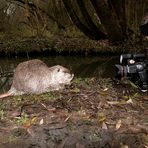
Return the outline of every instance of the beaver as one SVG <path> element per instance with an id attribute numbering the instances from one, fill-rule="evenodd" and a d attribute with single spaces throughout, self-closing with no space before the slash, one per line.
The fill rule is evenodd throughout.
<path id="1" fill-rule="evenodd" d="M 4 98 L 5 97 L 18 95 L 29 94 L 39 94 L 44 93 L 49 91 L 58 90 L 64 88 L 65 85 L 69 85 L 74 76 L 74 74 L 70 73 L 70 70 L 62 66 L 58 65 L 50 67 L 49 67 L 42 61 L 38 59 L 35 59 L 27 61 L 21 63 L 16 67 L 13 78 L 12 84 L 10 89 L 7 93 L 3 94 L 0 95 L 0 98 Z"/>

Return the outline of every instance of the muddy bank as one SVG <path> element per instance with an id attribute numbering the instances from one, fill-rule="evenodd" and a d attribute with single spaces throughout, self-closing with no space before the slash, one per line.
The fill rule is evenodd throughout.
<path id="1" fill-rule="evenodd" d="M 148 93 L 143 94 L 127 82 L 117 85 L 112 79 L 85 79 L 75 78 L 71 86 L 67 87 L 63 90 L 44 94 L 37 96 L 32 95 L 28 96 L 20 96 L 3 99 L 0 103 L 0 148 L 7 148 L 12 147 L 19 148 L 70 148 L 96 148 L 100 147 L 105 148 L 142 148 L 148 146 L 148 102 Z"/>
<path id="2" fill-rule="evenodd" d="M 73 38 L 58 36 L 57 38 L 56 36 L 51 38 L 43 37 L 18 38 L 13 38 L 15 37 L 9 38 L 7 40 L 7 35 L 6 37 L 0 38 L 0 55 L 13 56 L 29 56 L 37 54 L 39 55 L 44 54 L 42 55 L 47 55 L 47 53 L 54 54 L 80 54 L 84 55 L 93 54 L 114 54 L 132 51 L 136 51 L 138 52 L 143 50 L 144 48 L 142 44 L 137 45 L 135 44 L 133 48 L 133 42 L 130 46 L 130 43 L 123 43 L 119 45 L 112 45 L 108 40 L 96 41 L 85 38 Z"/>

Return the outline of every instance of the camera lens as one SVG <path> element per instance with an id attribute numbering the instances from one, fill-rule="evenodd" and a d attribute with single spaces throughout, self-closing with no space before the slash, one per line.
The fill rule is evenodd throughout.
<path id="1" fill-rule="evenodd" d="M 127 70 L 126 66 L 116 65 L 115 66 L 116 76 L 115 77 L 120 80 L 122 77 L 127 76 Z"/>

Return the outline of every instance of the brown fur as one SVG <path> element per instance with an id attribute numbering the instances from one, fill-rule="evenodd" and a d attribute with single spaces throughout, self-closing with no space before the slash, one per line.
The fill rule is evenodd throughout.
<path id="1" fill-rule="evenodd" d="M 13 94 L 11 94 L 7 92 L 7 93 L 2 94 L 0 95 L 0 99 L 11 96 Z"/>
<path id="2" fill-rule="evenodd" d="M 72 79 L 74 75 L 69 73 L 71 72 L 66 68 L 62 66 L 58 65 L 51 67 L 49 67 L 43 62 L 41 60 L 35 59 L 36 60 L 31 60 L 24 62 L 20 63 L 17 67 L 14 74 L 13 79 L 12 85 L 10 89 L 7 93 L 0 95 L 0 98 L 2 98 L 15 95 L 30 94 L 38 94 L 54 90 L 58 90 L 64 87 L 64 85 L 69 84 Z"/>

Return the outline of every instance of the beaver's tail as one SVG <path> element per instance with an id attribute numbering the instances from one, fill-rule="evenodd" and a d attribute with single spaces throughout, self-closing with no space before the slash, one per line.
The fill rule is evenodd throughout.
<path id="1" fill-rule="evenodd" d="M 0 94 L 0 99 L 8 97 L 14 95 L 12 93 L 8 92 L 7 92 L 3 94 Z"/>

